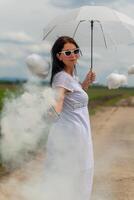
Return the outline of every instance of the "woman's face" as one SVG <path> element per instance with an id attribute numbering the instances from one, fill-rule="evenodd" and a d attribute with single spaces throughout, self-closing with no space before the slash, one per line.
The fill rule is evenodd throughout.
<path id="1" fill-rule="evenodd" d="M 77 62 L 77 60 L 80 56 L 79 50 L 80 51 L 73 43 L 66 43 L 63 48 L 61 52 L 59 52 L 58 57 L 58 59 L 64 63 L 66 65 L 64 66 L 70 67 L 74 66 Z"/>

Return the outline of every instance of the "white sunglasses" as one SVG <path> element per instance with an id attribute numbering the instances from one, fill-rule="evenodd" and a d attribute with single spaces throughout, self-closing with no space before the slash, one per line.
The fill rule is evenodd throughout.
<path id="1" fill-rule="evenodd" d="M 66 56 L 70 56 L 71 54 L 75 54 L 76 55 L 81 53 L 81 50 L 78 48 L 74 50 L 64 50 L 58 53 L 61 54 L 62 53 Z"/>

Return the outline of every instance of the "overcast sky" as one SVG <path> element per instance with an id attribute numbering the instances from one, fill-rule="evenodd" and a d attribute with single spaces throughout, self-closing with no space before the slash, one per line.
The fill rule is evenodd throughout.
<path id="1" fill-rule="evenodd" d="M 37 53 L 42 55 L 46 53 L 48 55 L 49 44 L 44 45 L 42 41 L 43 35 L 43 30 L 45 26 L 49 23 L 49 21 L 56 17 L 57 15 L 65 13 L 65 11 L 69 10 L 85 5 L 101 5 L 110 7 L 115 9 L 126 14 L 134 19 L 134 5 L 132 0 L 93 0 L 69 0 L 65 1 L 61 0 L 22 0 L 0 0 L 0 64 L 0 77 L 23 77 L 27 76 L 27 70 L 25 62 L 26 57 L 32 53 Z M 98 81 L 105 82 L 105 78 L 110 72 L 116 71 L 120 73 L 127 73 L 127 69 L 129 65 L 133 64 L 133 60 L 132 60 L 134 48 L 133 47 L 127 48 L 123 49 L 121 53 L 118 57 L 114 50 L 111 55 L 111 52 L 102 52 L 101 56 L 98 51 L 95 54 L 95 59 L 96 69 L 98 77 Z M 84 74 L 89 69 L 85 67 L 86 63 L 86 54 L 85 59 L 80 62 L 81 66 L 80 72 Z M 134 75 L 129 78 L 129 84 L 134 86 Z M 106 59 L 101 59 L 105 54 Z"/>

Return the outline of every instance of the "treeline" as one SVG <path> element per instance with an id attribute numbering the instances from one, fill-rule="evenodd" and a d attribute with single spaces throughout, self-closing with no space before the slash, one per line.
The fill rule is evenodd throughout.
<path id="1" fill-rule="evenodd" d="M 27 82 L 27 80 L 21 80 L 17 79 L 19 80 L 0 80 L 0 84 L 22 84 Z"/>

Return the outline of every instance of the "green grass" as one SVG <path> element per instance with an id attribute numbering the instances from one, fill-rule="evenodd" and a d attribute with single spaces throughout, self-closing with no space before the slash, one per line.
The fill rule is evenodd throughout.
<path id="1" fill-rule="evenodd" d="M 15 97 L 20 91 L 22 87 L 21 88 L 21 84 L 15 84 L 7 83 L 4 83 L 0 84 L 0 111 L 2 110 L 5 98 L 12 98 L 13 94 Z M 5 176 L 7 173 L 7 171 L 4 166 L 1 165 L 1 159 L 0 161 L 0 177 Z"/>
<path id="2" fill-rule="evenodd" d="M 92 114 L 94 114 L 97 109 L 101 106 L 115 106 L 119 100 L 124 99 L 126 99 L 130 97 L 130 96 L 134 96 L 134 88 L 125 88 L 113 89 L 109 90 L 107 87 L 97 86 L 91 86 L 88 91 L 90 112 Z"/>
<path id="3" fill-rule="evenodd" d="M 20 86 L 15 84 L 0 84 L 0 111 L 1 111 L 3 106 L 4 100 L 5 98 L 9 98 L 13 95 L 17 94 L 20 89 Z"/>
<path id="4" fill-rule="evenodd" d="M 95 99 L 99 98 L 103 96 L 106 96 L 113 95 L 111 96 L 116 95 L 121 95 L 130 96 L 134 96 L 134 88 L 128 88 L 124 87 L 123 89 L 123 87 L 118 89 L 111 89 L 111 90 L 106 87 L 100 86 L 91 86 L 88 91 L 88 93 L 90 97 L 90 99 Z"/>

